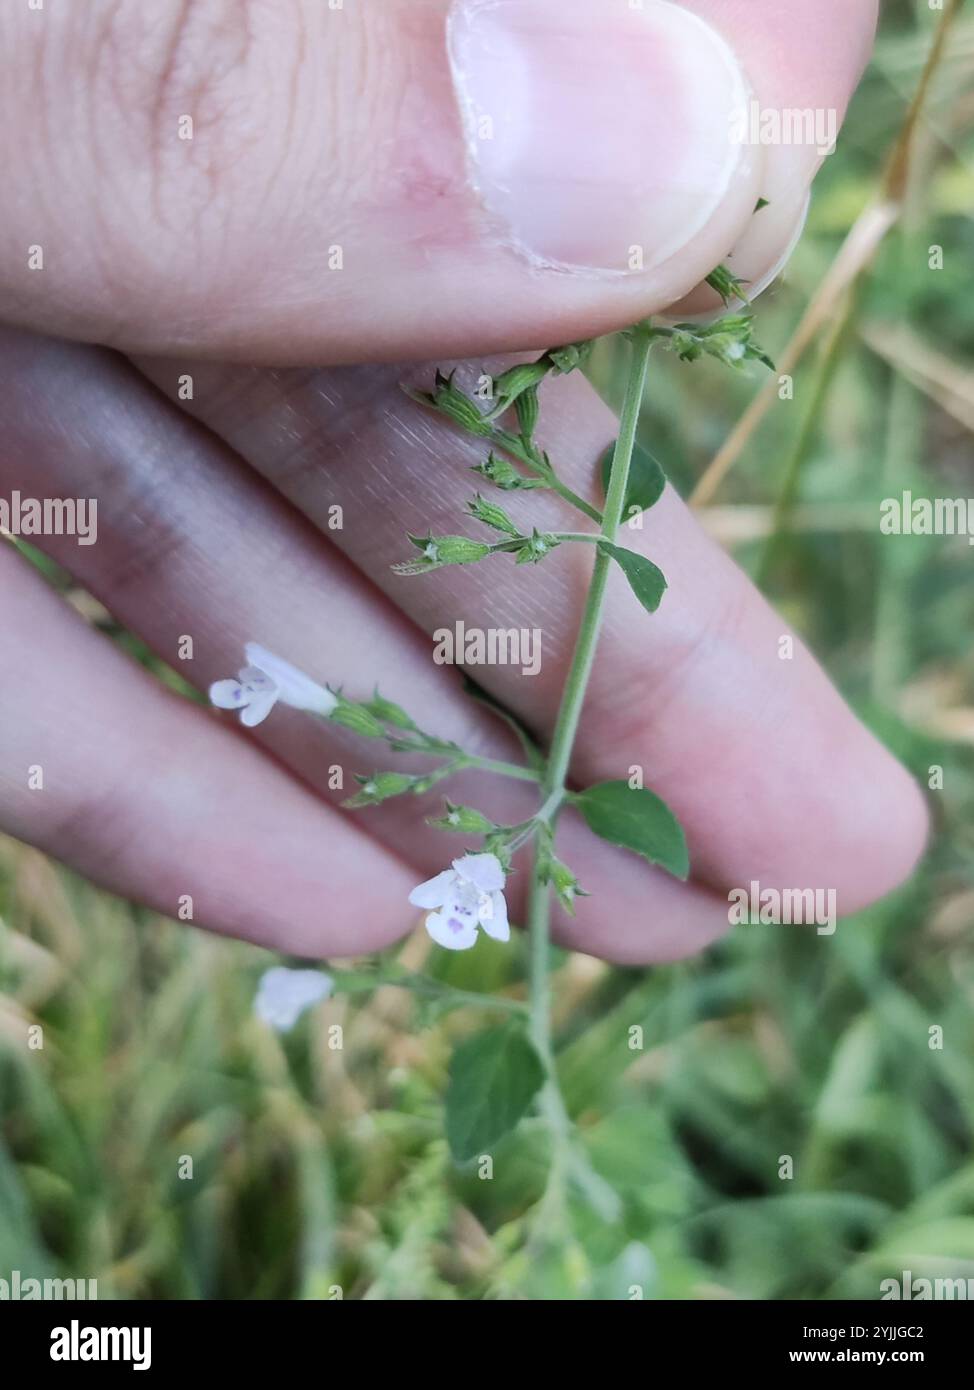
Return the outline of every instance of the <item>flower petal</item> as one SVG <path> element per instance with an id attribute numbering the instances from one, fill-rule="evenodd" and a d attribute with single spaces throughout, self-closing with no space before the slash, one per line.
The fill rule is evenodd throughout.
<path id="1" fill-rule="evenodd" d="M 241 712 L 241 723 L 248 727 L 254 727 L 265 720 L 277 702 L 278 694 L 275 686 L 266 694 L 262 693 L 251 696 L 249 704 Z"/>
<path id="2" fill-rule="evenodd" d="M 468 855 L 453 861 L 453 868 L 461 878 L 473 884 L 479 891 L 488 893 L 503 889 L 506 877 L 499 861 L 494 854 L 486 853 L 475 855 Z"/>
<path id="3" fill-rule="evenodd" d="M 441 908 L 447 901 L 455 885 L 456 873 L 448 868 L 433 878 L 420 884 L 410 892 L 408 900 L 412 905 L 427 909 Z"/>
<path id="4" fill-rule="evenodd" d="M 279 689 L 281 702 L 293 708 L 328 715 L 336 708 L 338 702 L 333 694 L 290 663 L 275 655 L 256 643 L 247 643 L 245 649 L 246 658 L 249 664 L 268 676 Z"/>
<path id="5" fill-rule="evenodd" d="M 463 919 L 451 917 L 444 913 L 431 913 L 425 923 L 427 931 L 434 942 L 449 950 L 456 951 L 468 950 L 477 943 L 477 926 L 474 920 L 467 918 Z"/>
<path id="6" fill-rule="evenodd" d="M 247 702 L 244 688 L 238 680 L 228 679 L 219 681 L 211 685 L 208 692 L 211 703 L 221 709 L 240 709 Z"/>
<path id="7" fill-rule="evenodd" d="M 248 666 L 239 672 L 239 678 L 246 689 L 259 692 L 265 692 L 277 688 L 276 683 L 262 670 L 253 666 Z"/>
<path id="8" fill-rule="evenodd" d="M 312 1005 L 328 997 L 333 990 L 333 980 L 328 974 L 315 970 L 294 970 L 283 967 L 275 967 L 268 970 L 261 976 L 254 1002 L 254 1011 L 260 1019 L 279 1031 L 289 1031 L 304 1011 Z"/>
<path id="9" fill-rule="evenodd" d="M 486 934 L 497 941 L 506 942 L 510 940 L 510 931 L 506 901 L 502 892 L 496 890 L 491 896 L 491 911 L 480 913 L 480 923 Z"/>

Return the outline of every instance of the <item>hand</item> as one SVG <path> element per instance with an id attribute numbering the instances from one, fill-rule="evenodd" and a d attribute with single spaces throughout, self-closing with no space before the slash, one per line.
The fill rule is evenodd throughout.
<path id="1" fill-rule="evenodd" d="M 781 262 L 801 227 L 821 147 L 735 139 L 741 111 L 786 109 L 842 116 L 871 48 L 877 0 L 639 0 L 459 0 L 448 30 L 450 0 L 308 0 L 95 0 L 31 11 L 26 1 L 0 10 L 0 161 L 7 189 L 0 245 L 0 308 L 7 321 L 121 348 L 246 361 L 306 364 L 456 357 L 572 341 L 622 328 L 683 298 L 733 250 L 736 272 L 756 285 Z M 458 101 L 475 112 L 466 132 L 476 156 L 468 170 Z M 44 249 L 43 272 L 27 268 L 31 246 Z M 628 274 L 632 248 L 642 248 L 644 271 Z M 581 266 L 575 273 L 544 271 L 551 260 Z"/>
<path id="2" fill-rule="evenodd" d="M 685 295 L 733 247 L 736 273 L 759 282 L 782 259 L 800 223 L 817 156 L 806 148 L 728 146 L 726 109 L 740 88 L 723 43 L 671 7 L 601 10 L 599 28 L 564 51 L 592 53 L 592 83 L 565 180 L 565 150 L 547 149 L 551 181 L 537 185 L 529 154 L 498 141 L 471 191 L 444 45 L 444 3 L 385 0 L 332 12 L 319 5 L 194 4 L 89 6 L 84 14 L 6 11 L 0 22 L 3 157 L 17 191 L 1 235 L 0 312 L 10 323 L 114 345 L 136 359 L 9 329 L 0 337 L 1 495 L 97 497 L 99 543 L 85 548 L 68 535 L 37 539 L 122 621 L 199 689 L 238 669 L 244 640 L 258 640 L 321 680 L 364 695 L 375 683 L 437 730 L 488 756 L 512 756 L 505 729 L 461 694 L 455 671 L 431 663 L 428 632 L 442 626 L 541 628 L 544 660 L 537 678 L 490 666 L 475 674 L 543 737 L 550 729 L 590 557 L 565 549 L 530 576 L 499 565 L 397 581 L 388 568 L 409 528 L 452 529 L 480 453 L 400 395 L 401 368 L 275 371 L 200 361 L 338 362 L 548 345 L 620 327 Z M 3 718 L 0 724 L 0 825 L 111 888 L 174 915 L 189 896 L 194 922 L 305 955 L 349 955 L 382 947 L 410 927 L 409 888 L 445 864 L 453 847 L 400 804 L 347 816 L 329 769 L 371 771 L 367 746 L 285 709 L 247 736 L 164 688 L 83 622 L 7 547 L 0 551 Z M 889 890 L 911 870 L 926 837 L 924 804 L 909 778 L 851 716 L 807 653 L 779 661 L 782 624 L 671 492 L 627 543 L 650 551 L 670 578 L 670 594 L 652 622 L 617 584 L 573 771 L 580 783 L 625 774 L 634 762 L 687 826 L 695 879 L 685 887 L 562 821 L 563 854 L 592 895 L 559 930 L 567 944 L 633 963 L 690 954 L 727 929 L 727 890 L 756 878 L 766 887 L 834 887 L 847 913 Z M 764 106 L 843 108 L 868 48 L 876 7 L 869 1 L 689 3 L 727 37 Z M 592 24 L 589 4 L 517 3 L 540 27 L 475 32 L 514 13 L 503 0 L 454 23 L 454 56 L 476 101 L 476 61 L 504 41 L 529 65 L 544 38 L 543 113 L 568 108 L 550 26 Z M 593 496 L 593 463 L 615 434 L 614 420 L 583 380 L 573 376 L 547 387 L 544 443 L 575 490 Z M 610 73 L 648 160 L 633 188 L 619 124 L 594 88 Z M 477 804 L 511 821 L 530 805 L 523 790 L 477 782 Z M 577 529 L 556 498 L 534 493 L 531 508 L 553 529 Z M 647 250 L 643 273 L 615 274 L 616 238 Z M 686 90 L 667 75 L 678 51 L 698 75 Z M 649 19 L 655 38 L 646 45 L 614 30 Z M 44 246 L 44 272 L 23 269 L 26 244 Z M 649 137 L 665 118 L 681 161 Z M 171 134 L 182 113 L 195 113 L 192 142 Z M 343 271 L 327 271 L 327 246 L 343 245 Z M 189 373 L 194 400 L 177 402 L 179 377 Z M 597 149 L 577 141 L 604 118 Z M 30 790 L 27 769 L 40 766 L 44 790 Z M 544 269 L 545 259 L 585 265 L 583 270 Z M 193 637 L 193 660 L 178 660 L 184 635 Z"/>

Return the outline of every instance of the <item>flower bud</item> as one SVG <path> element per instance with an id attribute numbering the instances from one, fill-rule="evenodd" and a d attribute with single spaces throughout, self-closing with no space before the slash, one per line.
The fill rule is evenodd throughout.
<path id="1" fill-rule="evenodd" d="M 501 507 L 485 499 L 478 493 L 468 505 L 469 513 L 475 518 L 493 529 L 513 537 L 518 537 L 520 533 L 518 528 L 513 521 Z"/>

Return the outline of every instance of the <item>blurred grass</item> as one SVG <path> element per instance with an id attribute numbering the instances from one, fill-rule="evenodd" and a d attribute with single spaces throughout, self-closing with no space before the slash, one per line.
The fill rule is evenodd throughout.
<path id="1" fill-rule="evenodd" d="M 100 1296 L 195 1298 L 347 1297 L 452 1299 L 495 1295 L 623 1297 L 635 1282 L 651 1297 L 877 1298 L 883 1277 L 974 1276 L 974 685 L 972 552 L 964 539 L 880 538 L 879 500 L 909 487 L 922 496 L 971 496 L 974 393 L 974 18 L 961 12 L 918 133 L 906 213 L 862 283 L 826 371 L 819 340 L 796 374 L 796 400 L 771 410 L 704 517 L 816 650 L 850 701 L 927 785 L 930 766 L 944 767 L 944 789 L 931 792 L 937 835 L 926 864 L 906 890 L 822 940 L 798 928 L 740 929 L 698 961 L 643 973 L 566 957 L 556 981 L 559 1058 L 566 1094 L 597 1167 L 624 1194 L 624 1217 L 609 1229 L 578 1211 L 577 1241 L 555 1265 L 524 1266 L 513 1253 L 515 1224 L 543 1180 L 544 1136 L 528 1123 L 496 1154 L 493 1182 L 453 1170 L 445 1153 L 439 1109 L 450 1042 L 470 1021 L 385 990 L 369 1004 L 329 1001 L 282 1042 L 251 1018 L 254 982 L 271 957 L 251 947 L 208 938 L 111 899 L 12 841 L 0 842 L 0 1272 L 98 1278 Z M 759 303 L 760 339 L 780 352 L 874 188 L 899 131 L 939 17 L 924 4 L 887 4 L 877 58 L 857 98 L 839 151 L 827 164 L 789 280 Z M 643 436 L 687 494 L 755 392 L 755 378 L 658 359 Z M 517 976 L 518 960 L 484 942 L 475 963 L 453 959 L 438 967 L 458 984 L 486 988 Z M 27 1049 L 26 1028 L 42 1023 L 44 1050 Z M 328 1026 L 343 1023 L 344 1049 L 330 1050 Z M 928 269 L 930 245 L 944 246 L 944 270 Z M 929 1027 L 943 1028 L 943 1050 L 928 1048 Z M 611 396 L 611 348 L 598 366 Z M 817 379 L 822 391 L 813 415 L 803 410 Z M 794 1159 L 794 1179 L 778 1177 L 783 1155 Z M 643 1029 L 643 1050 L 629 1050 L 630 1029 Z M 181 1156 L 193 1158 L 193 1179 L 178 1176 Z"/>

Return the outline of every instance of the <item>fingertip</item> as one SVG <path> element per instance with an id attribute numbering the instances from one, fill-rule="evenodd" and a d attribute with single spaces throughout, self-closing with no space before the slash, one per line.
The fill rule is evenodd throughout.
<path id="1" fill-rule="evenodd" d="M 928 848 L 931 823 L 930 808 L 921 788 L 909 771 L 884 748 L 878 745 L 873 772 L 860 782 L 858 797 L 851 797 L 845 815 L 850 828 L 847 854 L 849 882 L 840 897 L 840 910 L 847 915 L 864 909 L 881 900 L 905 884 L 917 870 Z M 868 846 L 860 848 L 861 824 L 871 828 Z"/>

